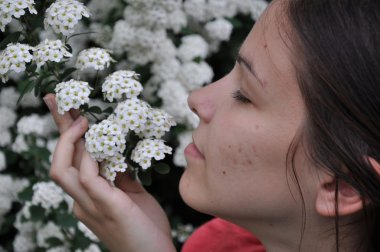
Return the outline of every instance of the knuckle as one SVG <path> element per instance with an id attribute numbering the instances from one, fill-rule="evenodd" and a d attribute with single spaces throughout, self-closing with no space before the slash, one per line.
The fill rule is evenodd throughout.
<path id="1" fill-rule="evenodd" d="M 80 175 L 79 178 L 79 182 L 84 189 L 88 191 L 89 191 L 89 190 L 91 187 L 91 181 L 87 178 L 84 176 Z"/>
<path id="2" fill-rule="evenodd" d="M 59 183 L 60 179 L 60 177 L 58 173 L 54 167 L 52 167 L 49 173 L 50 178 L 54 181 L 58 183 Z"/>

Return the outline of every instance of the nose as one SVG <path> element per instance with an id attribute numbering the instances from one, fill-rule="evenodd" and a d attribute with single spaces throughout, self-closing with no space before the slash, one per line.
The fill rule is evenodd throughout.
<path id="1" fill-rule="evenodd" d="M 201 122 L 208 123 L 211 121 L 215 113 L 216 109 L 216 103 L 215 99 L 216 95 L 215 83 L 212 83 L 205 87 L 192 91 L 188 98 L 188 104 L 190 108 L 199 118 Z"/>

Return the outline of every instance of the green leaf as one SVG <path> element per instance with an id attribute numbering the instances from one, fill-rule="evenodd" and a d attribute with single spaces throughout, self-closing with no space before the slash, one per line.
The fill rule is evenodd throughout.
<path id="1" fill-rule="evenodd" d="M 49 246 L 50 247 L 54 247 L 58 246 L 63 245 L 63 242 L 59 239 L 56 237 L 51 237 L 47 239 L 45 239 L 45 241 Z"/>
<path id="2" fill-rule="evenodd" d="M 170 171 L 170 166 L 168 164 L 164 163 L 158 163 L 154 165 L 153 168 L 157 173 L 162 174 L 168 174 Z"/>
<path id="3" fill-rule="evenodd" d="M 69 68 L 65 70 L 60 76 L 61 80 L 64 80 L 70 76 L 73 72 L 77 71 L 77 68 Z"/>
<path id="4" fill-rule="evenodd" d="M 115 110 L 111 107 L 107 107 L 109 108 L 104 109 L 102 113 L 110 114 Z"/>
<path id="5" fill-rule="evenodd" d="M 32 90 L 33 90 L 34 86 L 34 82 L 35 81 L 31 80 L 27 82 L 24 88 L 23 88 L 17 101 L 17 104 L 19 104 L 19 103 L 22 99 L 24 95 Z"/>
<path id="6" fill-rule="evenodd" d="M 56 221 L 56 223 L 60 226 L 64 228 L 75 227 L 77 225 L 77 221 L 73 215 L 69 213 L 57 213 L 55 217 Z"/>
<path id="7" fill-rule="evenodd" d="M 3 39 L 0 43 L 0 50 L 4 50 L 9 43 L 13 43 L 18 42 L 19 39 L 21 34 L 23 33 L 20 32 L 15 32 L 8 35 L 8 36 Z"/>
<path id="8" fill-rule="evenodd" d="M 139 172 L 138 175 L 138 176 L 140 180 L 144 186 L 150 186 L 152 184 L 152 180 L 151 173 L 148 169 L 148 171 Z"/>
<path id="9" fill-rule="evenodd" d="M 31 216 L 31 221 L 36 222 L 43 221 L 45 218 L 45 209 L 41 206 L 36 206 L 34 205 L 29 208 Z"/>
<path id="10" fill-rule="evenodd" d="M 100 114 L 102 113 L 102 109 L 100 107 L 96 106 L 91 106 L 93 107 L 89 107 L 87 110 L 87 112 L 90 112 L 96 114 Z"/>
<path id="11" fill-rule="evenodd" d="M 33 188 L 32 190 L 33 185 L 31 185 L 27 187 L 18 194 L 18 198 L 22 201 L 26 202 L 27 201 L 31 201 L 33 196 Z"/>
<path id="12" fill-rule="evenodd" d="M 31 64 L 26 68 L 26 72 L 31 73 L 35 73 L 37 68 L 37 65 L 35 64 Z"/>
<path id="13" fill-rule="evenodd" d="M 239 20 L 235 18 L 227 18 L 228 22 L 229 20 L 232 25 L 233 25 L 234 29 L 239 28 L 243 26 L 243 23 Z"/>

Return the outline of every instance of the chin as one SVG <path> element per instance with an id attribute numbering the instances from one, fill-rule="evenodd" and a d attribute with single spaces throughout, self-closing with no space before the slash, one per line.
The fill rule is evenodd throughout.
<path id="1" fill-rule="evenodd" d="M 203 180 L 194 179 L 185 170 L 179 182 L 179 192 L 183 200 L 188 206 L 197 211 L 207 214 L 213 215 L 211 210 L 212 208 L 212 204 L 213 200 L 210 199 L 207 188 L 205 188 L 202 185 Z"/>

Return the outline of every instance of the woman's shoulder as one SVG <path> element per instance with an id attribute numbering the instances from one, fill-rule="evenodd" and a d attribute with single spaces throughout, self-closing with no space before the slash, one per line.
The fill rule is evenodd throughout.
<path id="1" fill-rule="evenodd" d="M 214 218 L 201 226 L 191 235 L 182 248 L 182 252 L 253 252 L 265 252 L 265 249 L 258 239 L 251 233 L 243 228 L 219 218 Z"/>

